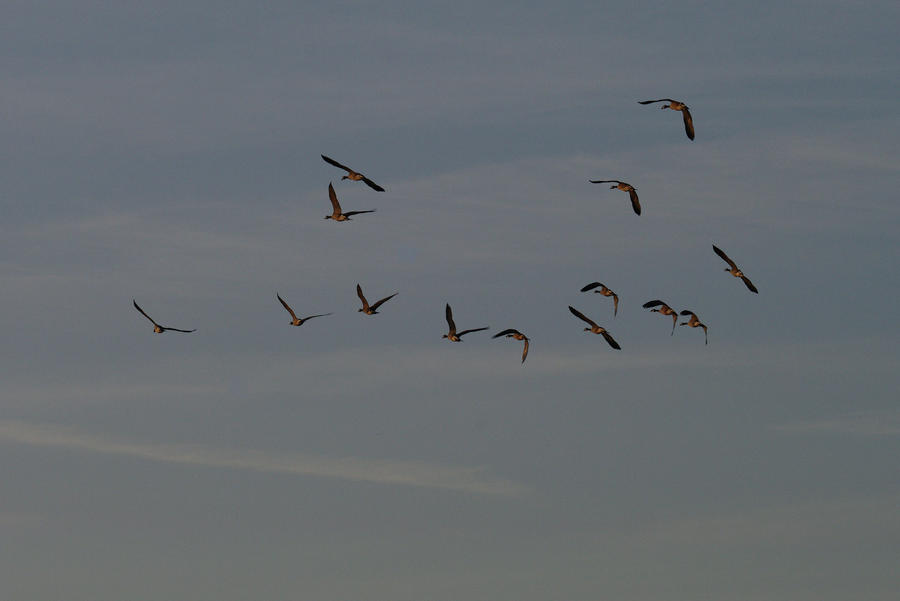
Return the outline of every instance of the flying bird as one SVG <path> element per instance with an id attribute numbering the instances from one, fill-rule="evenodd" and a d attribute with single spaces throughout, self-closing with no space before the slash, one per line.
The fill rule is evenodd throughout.
<path id="1" fill-rule="evenodd" d="M 368 315 L 373 315 L 377 314 L 377 309 L 383 304 L 398 294 L 396 293 L 381 299 L 370 306 L 363 293 L 359 284 L 358 283 L 356 288 L 358 297 L 359 297 L 362 303 L 362 308 L 358 309 L 358 312 L 362 312 Z"/>
<path id="2" fill-rule="evenodd" d="M 720 249 L 713 244 L 713 249 L 716 254 L 729 264 L 730 268 L 725 270 L 735 277 L 739 277 L 750 291 L 758 294 L 758 290 L 754 285 L 743 273 L 731 259 Z"/>
<path id="3" fill-rule="evenodd" d="M 682 112 L 685 129 L 688 138 L 694 140 L 695 134 L 691 115 L 688 106 L 682 102 L 666 98 L 662 99 L 643 101 L 637 101 L 643 105 L 660 102 L 669 102 L 661 107 L 661 109 L 671 108 L 670 109 Z"/>
<path id="4" fill-rule="evenodd" d="M 506 329 L 492 336 L 492 338 L 497 338 L 503 336 L 524 342 L 523 352 L 521 362 L 524 363 L 529 351 L 529 338 L 520 332 L 514 329 Z"/>
<path id="5" fill-rule="evenodd" d="M 677 312 L 661 300 L 652 300 L 643 304 L 643 308 L 651 308 L 651 312 L 657 312 L 663 315 L 671 315 L 673 319 L 672 336 L 674 333 L 675 326 L 677 322 Z"/>
<path id="6" fill-rule="evenodd" d="M 598 290 L 594 290 L 594 293 L 600 294 L 607 297 L 612 297 L 614 302 L 614 317 L 617 315 L 618 297 L 613 291 L 603 284 L 599 282 L 593 282 L 588 284 L 581 289 L 581 292 L 586 292 L 599 287 L 602 289 Z"/>
<path id="7" fill-rule="evenodd" d="M 165 327 L 160 325 L 154 320 L 142 309 L 138 305 L 135 299 L 133 299 L 133 304 L 136 309 L 144 316 L 154 324 L 153 333 L 163 333 L 166 331 L 175 331 L 185 333 L 191 333 L 196 331 L 196 329 L 187 330 L 169 327 Z"/>
<path id="8" fill-rule="evenodd" d="M 456 330 L 456 326 L 452 316 L 452 311 L 450 306 L 446 303 L 445 315 L 449 328 L 448 334 L 442 335 L 442 338 L 446 338 L 453 342 L 457 342 L 461 341 L 461 337 L 468 333 L 486 330 L 489 328 L 485 327 L 465 330 L 458 332 Z"/>
<path id="9" fill-rule="evenodd" d="M 691 316 L 689 321 L 678 324 L 682 326 L 686 325 L 694 328 L 698 327 L 702 327 L 704 332 L 705 338 L 705 344 L 708 344 L 707 327 L 705 324 L 701 323 L 697 315 L 693 312 L 689 310 L 683 310 L 680 314 L 684 316 L 689 315 Z"/>
<path id="10" fill-rule="evenodd" d="M 638 196 L 634 187 L 628 183 L 617 180 L 588 180 L 592 183 L 615 183 L 616 185 L 611 186 L 610 189 L 617 189 L 628 192 L 630 197 L 631 203 L 635 214 L 640 215 L 641 213 L 641 208 Z"/>
<path id="11" fill-rule="evenodd" d="M 352 181 L 362 181 L 373 189 L 380 192 L 386 191 L 380 186 L 360 173 L 353 170 L 322 154 L 321 156 L 323 160 L 332 165 L 348 172 L 348 174 L 342 177 L 341 180 L 348 179 Z"/>
<path id="12" fill-rule="evenodd" d="M 575 316 L 589 324 L 592 327 L 584 328 L 584 331 L 589 331 L 595 334 L 601 334 L 610 346 L 614 349 L 621 350 L 620 346 L 613 338 L 606 329 L 600 326 L 588 318 L 572 306 L 568 306 L 570 312 Z"/>
<path id="13" fill-rule="evenodd" d="M 338 222 L 350 220 L 350 216 L 359 214 L 375 212 L 375 210 L 368 210 L 343 212 L 333 187 L 332 183 L 329 183 L 329 196 L 333 209 L 332 215 L 326 215 L 323 219 L 331 219 Z"/>
<path id="14" fill-rule="evenodd" d="M 322 316 L 332 315 L 332 313 L 312 315 L 307 317 L 302 318 L 298 318 L 295 313 L 289 305 L 282 299 L 278 293 L 276 293 L 277 298 L 285 309 L 289 313 L 292 318 L 290 325 L 296 326 L 300 326 L 304 323 L 310 319 L 317 317 Z"/>

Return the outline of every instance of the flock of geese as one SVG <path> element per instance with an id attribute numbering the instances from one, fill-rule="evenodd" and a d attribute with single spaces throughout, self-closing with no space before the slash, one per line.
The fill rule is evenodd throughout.
<path id="1" fill-rule="evenodd" d="M 663 301 L 656 299 L 644 303 L 643 307 L 672 318 L 673 324 L 670 336 L 674 334 L 679 315 L 691 317 L 679 325 L 694 328 L 701 327 L 704 332 L 705 344 L 708 344 L 708 328 L 693 310 L 686 309 L 679 312 Z M 666 98 L 638 102 L 643 105 L 666 102 L 660 109 L 669 109 L 681 112 L 687 137 L 693 141 L 695 136 L 692 117 L 687 105 L 681 101 Z M 341 222 L 351 220 L 352 216 L 374 212 L 374 209 L 343 211 L 331 181 L 327 189 L 333 212 L 323 218 Z M 583 330 L 602 336 L 612 349 L 621 350 L 620 346 L 607 330 L 570 305 L 568 308 L 572 315 L 589 325 Z M 324 155 L 320 156 L 325 162 L 347 172 L 341 179 L 362 182 L 375 191 L 384 193 L 385 189 L 364 175 Z M 457 331 L 450 305 L 445 304 L 445 315 L 449 332 L 441 337 L 453 342 L 461 342 L 464 335 L 489 329 L 487 326 Z M 628 192 L 634 214 L 641 215 L 641 207 L 635 186 L 619 180 L 588 180 L 592 184 L 612 183 L 611 188 Z M 725 271 L 740 279 L 751 292 L 758 293 L 757 288 L 736 264 L 724 251 L 713 244 L 713 251 L 729 265 Z M 356 291 L 362 305 L 358 311 L 368 315 L 375 315 L 383 304 L 397 296 L 397 292 L 370 304 L 363 293 L 361 286 L 357 282 Z M 614 318 L 618 313 L 619 296 L 601 282 L 592 282 L 582 287 L 581 292 L 593 292 L 613 299 Z M 492 338 L 510 338 L 524 343 L 521 361 L 523 365 L 528 355 L 530 338 L 518 330 L 510 328 L 496 333 Z M 293 309 L 277 292 L 276 298 L 291 317 L 290 325 L 299 327 L 312 318 L 333 315 L 329 313 L 298 317 Z M 134 308 L 152 323 L 154 334 L 169 331 L 191 333 L 196 331 L 163 326 L 150 317 L 133 299 Z"/>

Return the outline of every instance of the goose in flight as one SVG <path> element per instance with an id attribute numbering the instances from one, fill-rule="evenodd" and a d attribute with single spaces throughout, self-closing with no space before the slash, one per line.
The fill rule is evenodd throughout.
<path id="1" fill-rule="evenodd" d="M 486 330 L 489 328 L 485 327 L 465 330 L 458 332 L 456 330 L 456 326 L 452 316 L 452 311 L 450 306 L 446 303 L 445 315 L 449 328 L 448 334 L 442 335 L 442 338 L 446 338 L 451 341 L 456 342 L 461 341 L 461 337 L 468 333 Z"/>
<path id="2" fill-rule="evenodd" d="M 661 107 L 659 108 L 663 109 L 670 108 L 670 109 L 682 112 L 686 135 L 689 139 L 694 140 L 695 134 L 691 115 L 688 106 L 682 102 L 671 99 L 665 98 L 662 99 L 642 101 L 638 101 L 639 103 L 645 105 L 660 102 L 669 102 Z"/>
<path id="3" fill-rule="evenodd" d="M 590 325 L 590 327 L 584 329 L 584 331 L 589 331 L 595 334 L 601 334 L 610 346 L 614 349 L 621 350 L 620 346 L 613 338 L 606 329 L 600 326 L 588 318 L 579 311 L 570 305 L 569 309 L 572 314 Z"/>
<path id="4" fill-rule="evenodd" d="M 523 352 L 521 362 L 524 363 L 529 351 L 529 338 L 520 332 L 514 329 L 506 329 L 492 336 L 492 338 L 497 338 L 503 336 L 524 342 Z"/>
<path id="5" fill-rule="evenodd" d="M 631 184 L 617 180 L 588 180 L 592 183 L 612 183 L 617 184 L 610 187 L 610 189 L 617 189 L 628 192 L 630 197 L 631 203 L 635 214 L 640 215 L 641 213 L 641 208 L 636 190 Z"/>
<path id="6" fill-rule="evenodd" d="M 187 330 L 169 327 L 165 327 L 160 325 L 138 306 L 135 299 L 133 299 L 133 304 L 136 309 L 144 316 L 154 324 L 153 333 L 163 333 L 166 331 L 173 331 L 185 333 L 191 333 L 196 331 L 196 329 Z"/>
<path id="7" fill-rule="evenodd" d="M 386 191 L 380 186 L 360 173 L 353 170 L 324 155 L 320 155 L 324 161 L 332 165 L 349 172 L 340 179 L 349 179 L 352 181 L 362 181 L 371 188 L 380 192 Z"/>
<path id="8" fill-rule="evenodd" d="M 735 277 L 739 277 L 750 291 L 758 294 L 758 290 L 754 285 L 743 273 L 731 259 L 720 249 L 713 244 L 713 251 L 721 258 L 729 264 L 730 268 L 725 270 Z"/>
<path id="9" fill-rule="evenodd" d="M 323 219 L 331 219 L 335 221 L 345 221 L 350 220 L 350 216 L 359 214 L 375 212 L 375 210 L 368 210 L 343 212 L 333 187 L 332 183 L 329 183 L 329 196 L 333 209 L 332 215 L 326 215 Z"/>
<path id="10" fill-rule="evenodd" d="M 296 326 L 300 326 L 304 323 L 310 319 L 321 316 L 333 315 L 331 314 L 333 313 L 312 315 L 307 317 L 302 318 L 298 318 L 295 313 L 289 305 L 282 299 L 278 293 L 276 293 L 277 298 L 285 309 L 289 313 L 292 318 L 290 325 Z"/>
<path id="11" fill-rule="evenodd" d="M 707 327 L 705 324 L 701 323 L 697 315 L 693 312 L 689 310 L 683 310 L 680 314 L 684 316 L 690 315 L 689 321 L 678 324 L 682 326 L 686 325 L 694 328 L 698 327 L 702 327 L 704 332 L 705 338 L 705 344 L 708 344 Z"/>
<path id="12" fill-rule="evenodd" d="M 607 297 L 612 297 L 614 302 L 614 317 L 617 315 L 618 297 L 613 291 L 603 284 L 599 282 L 593 282 L 588 284 L 581 289 L 581 292 L 587 292 L 600 286 L 600 290 L 594 290 L 594 293 L 597 293 Z"/>
<path id="13" fill-rule="evenodd" d="M 651 308 L 651 312 L 657 312 L 663 315 L 671 315 L 673 319 L 672 336 L 674 333 L 675 326 L 677 322 L 677 312 L 661 300 L 652 300 L 643 304 L 643 308 Z"/>
<path id="14" fill-rule="evenodd" d="M 363 293 L 359 284 L 358 283 L 356 288 L 358 297 L 359 297 L 362 303 L 362 308 L 358 309 L 358 312 L 362 312 L 368 315 L 373 315 L 377 314 L 377 309 L 383 304 L 398 294 L 396 293 L 381 299 L 371 305 L 370 306 Z"/>

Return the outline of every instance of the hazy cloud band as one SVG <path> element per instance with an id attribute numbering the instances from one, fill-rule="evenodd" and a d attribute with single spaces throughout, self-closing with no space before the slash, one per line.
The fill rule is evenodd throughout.
<path id="1" fill-rule="evenodd" d="M 12 420 L 0 420 L 0 441 L 4 442 L 49 447 L 55 447 L 132 457 L 161 462 L 219 468 L 243 469 L 262 472 L 325 477 L 356 481 L 444 489 L 483 494 L 514 495 L 526 492 L 527 488 L 513 482 L 491 477 L 480 467 L 452 467 L 413 461 L 394 461 L 349 457 L 335 458 L 293 453 L 279 453 L 249 449 L 224 449 L 201 445 L 157 444 L 118 440 L 54 425 L 40 425 Z"/>

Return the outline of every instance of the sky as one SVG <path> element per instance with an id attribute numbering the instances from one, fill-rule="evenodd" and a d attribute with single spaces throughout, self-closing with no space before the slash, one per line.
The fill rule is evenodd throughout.
<path id="1" fill-rule="evenodd" d="M 114 2 L 7 1 L 0 27 L 0 461 L 0 598 L 16 601 L 456 600 L 887 601 L 900 589 L 900 419 L 897 332 L 900 161 L 897 99 L 900 7 L 896 2 L 454 2 Z M 678 327 L 640 306 L 653 298 L 697 313 L 710 332 Z M 685 101 L 693 114 L 697 139 L 686 139 L 679 113 L 636 103 L 665 96 Z M 387 188 L 383 194 L 345 179 L 318 155 L 329 155 Z M 341 224 L 325 220 L 331 181 L 345 210 L 377 210 Z M 757 296 L 725 272 L 711 245 L 722 247 L 757 285 Z M 623 348 L 616 352 L 568 312 L 571 304 L 609 330 Z M 443 339 L 447 302 L 460 329 L 491 326 L 455 345 Z M 622 179 L 637 187 L 644 213 L 633 215 L 627 194 L 588 179 Z M 358 313 L 357 282 L 371 301 L 399 292 L 372 317 Z M 293 329 L 276 293 L 304 315 L 333 312 Z M 521 343 L 491 334 L 516 327 L 532 339 L 528 360 L 521 365 Z M 608 298 L 578 290 L 599 280 L 620 295 L 618 316 Z M 198 331 L 155 335 L 132 298 L 161 324 Z"/>

